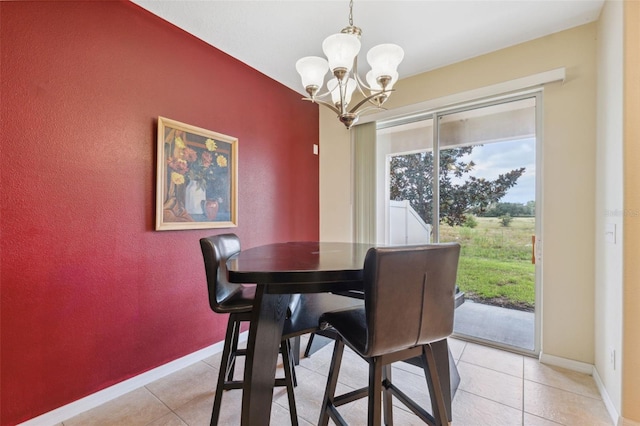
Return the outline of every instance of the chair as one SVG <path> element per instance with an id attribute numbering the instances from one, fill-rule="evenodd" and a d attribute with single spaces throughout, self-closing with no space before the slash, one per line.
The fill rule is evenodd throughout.
<path id="1" fill-rule="evenodd" d="M 382 410 L 381 406 L 384 401 L 384 421 L 387 426 L 392 424 L 392 396 L 396 397 L 426 423 L 433 425 L 448 425 L 448 415 L 431 345 L 446 338 L 453 332 L 455 295 L 455 286 L 460 248 L 458 243 L 447 243 L 416 246 L 373 248 L 368 251 L 364 265 L 364 306 L 325 313 L 319 320 L 338 331 L 320 414 L 319 425 L 328 425 L 329 416 L 336 424 L 346 424 L 336 407 L 368 396 L 368 425 L 380 425 Z M 417 357 L 421 357 L 429 391 L 433 414 L 429 413 L 412 400 L 392 383 L 391 372 L 391 363 Z M 345 343 L 369 364 L 369 386 L 340 396 L 334 396 Z"/>
<path id="2" fill-rule="evenodd" d="M 235 234 L 222 234 L 206 238 L 200 240 L 206 272 L 210 307 L 214 312 L 229 315 L 222 357 L 216 389 L 210 424 L 217 426 L 220 412 L 223 390 L 241 389 L 244 382 L 233 380 L 236 357 L 246 355 L 246 350 L 238 348 L 238 343 L 241 323 L 250 321 L 255 293 L 255 286 L 230 283 L 227 278 L 226 259 L 240 251 L 240 240 Z M 282 385 L 287 386 L 292 424 L 297 424 L 297 415 L 294 397 L 294 370 L 290 357 L 291 349 L 288 340 L 282 342 L 280 349 L 283 359 L 285 376 L 284 380 L 276 380 L 276 385 Z"/>
<path id="3" fill-rule="evenodd" d="M 227 276 L 226 262 L 228 258 L 240 251 L 240 241 L 236 235 L 229 233 L 200 239 L 206 273 L 210 308 L 215 312 L 229 315 L 221 363 L 212 410 L 211 425 L 218 425 L 223 390 L 243 388 L 243 381 L 233 379 L 236 357 L 246 355 L 246 350 L 238 348 L 238 344 L 241 322 L 250 322 L 256 286 L 230 283 Z M 341 296 L 329 294 L 306 294 L 302 295 L 292 295 L 284 325 L 280 351 L 283 360 L 285 377 L 275 381 L 276 386 L 286 386 L 292 425 L 298 425 L 294 391 L 296 379 L 290 339 L 312 332 L 317 332 L 326 336 L 332 336 L 331 332 L 319 330 L 319 318 L 324 312 L 335 309 L 342 309 L 360 305 L 360 301 Z"/>

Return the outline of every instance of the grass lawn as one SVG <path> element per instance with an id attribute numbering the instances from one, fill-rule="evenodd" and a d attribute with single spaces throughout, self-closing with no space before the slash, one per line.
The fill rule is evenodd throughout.
<path id="1" fill-rule="evenodd" d="M 516 218 L 506 227 L 502 226 L 499 218 L 476 218 L 478 225 L 474 228 L 440 225 L 440 241 L 458 241 L 462 247 L 458 273 L 458 285 L 467 298 L 478 302 L 511 308 L 532 311 L 535 303 L 535 270 L 532 261 L 532 239 L 535 223 L 534 218 Z"/>

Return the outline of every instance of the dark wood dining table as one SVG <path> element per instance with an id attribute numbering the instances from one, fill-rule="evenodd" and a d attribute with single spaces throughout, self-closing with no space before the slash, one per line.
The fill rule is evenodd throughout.
<path id="1" fill-rule="evenodd" d="M 269 424 L 278 353 L 288 304 L 292 294 L 330 292 L 339 293 L 363 291 L 363 269 L 366 252 L 375 245 L 368 244 L 331 242 L 289 242 L 270 244 L 244 250 L 228 259 L 227 264 L 229 281 L 237 283 L 256 283 L 257 287 L 248 338 L 245 364 L 242 403 L 241 424 L 255 426 Z M 446 340 L 434 346 L 437 364 L 446 401 L 447 411 L 451 422 L 451 400 L 458 381 L 451 382 L 452 372 L 458 378 Z"/>

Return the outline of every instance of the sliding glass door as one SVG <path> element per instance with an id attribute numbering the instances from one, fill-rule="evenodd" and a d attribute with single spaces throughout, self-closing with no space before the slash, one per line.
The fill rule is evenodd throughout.
<path id="1" fill-rule="evenodd" d="M 456 311 L 455 334 L 473 340 L 479 340 L 527 353 L 536 353 L 538 349 L 536 309 L 537 278 L 534 251 L 538 223 L 536 191 L 536 153 L 538 149 L 538 119 L 539 95 L 530 95 L 446 111 L 438 111 L 391 126 L 381 123 L 376 137 L 385 155 L 385 242 L 392 244 L 457 241 L 462 247 L 457 286 L 465 294 L 465 301 Z"/>

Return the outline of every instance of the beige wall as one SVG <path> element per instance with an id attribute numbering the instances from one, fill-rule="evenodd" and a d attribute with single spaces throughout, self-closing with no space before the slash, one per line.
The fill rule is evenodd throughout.
<path id="1" fill-rule="evenodd" d="M 351 242 L 353 237 L 352 222 L 352 196 L 351 192 L 352 170 L 350 133 L 337 119 L 333 112 L 326 113 L 324 107 L 320 107 L 320 145 L 319 149 L 320 161 L 320 240 L 326 241 Z"/>
<path id="2" fill-rule="evenodd" d="M 624 1 L 624 175 L 624 255 L 623 356 L 622 365 L 623 387 L 622 415 L 625 419 L 640 423 L 640 267 L 640 193 L 640 169 L 637 163 L 640 156 L 640 86 L 640 1 Z"/>
<path id="3" fill-rule="evenodd" d="M 547 354 L 588 363 L 594 363 L 594 268 L 595 186 L 596 27 L 593 23 L 402 80 L 396 86 L 397 90 L 387 105 L 391 109 L 504 82 L 561 67 L 566 67 L 566 82 L 547 85 L 544 94 L 544 140 L 542 164 L 543 184 L 543 216 L 542 239 L 544 246 L 543 262 L 542 351 Z M 321 170 L 320 233 L 322 240 L 351 240 L 350 182 L 349 135 L 331 112 L 322 107 L 320 125 Z"/>

